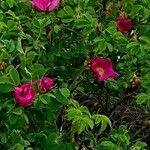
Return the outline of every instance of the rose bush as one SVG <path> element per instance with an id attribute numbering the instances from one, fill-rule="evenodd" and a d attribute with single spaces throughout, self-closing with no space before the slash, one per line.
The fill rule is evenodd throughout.
<path id="1" fill-rule="evenodd" d="M 150 39 L 149 35 L 150 31 L 150 0 L 139 1 L 133 0 L 114 0 L 110 1 L 104 0 L 39 0 L 0 0 L 0 112 L 1 116 L 0 123 L 0 149 L 15 150 L 31 149 L 40 150 L 73 150 L 78 149 L 97 150 L 101 149 L 106 150 L 133 150 L 138 149 L 142 150 L 149 149 L 150 129 L 149 131 L 150 87 L 150 71 L 149 67 L 150 61 Z"/>

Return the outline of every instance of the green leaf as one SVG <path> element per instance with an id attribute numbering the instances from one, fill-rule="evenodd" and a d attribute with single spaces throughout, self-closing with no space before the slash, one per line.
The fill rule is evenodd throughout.
<path id="1" fill-rule="evenodd" d="M 13 85 L 18 86 L 20 83 L 20 79 L 18 71 L 14 68 L 13 68 L 9 70 L 9 74 L 11 79 L 13 83 Z"/>
<path id="2" fill-rule="evenodd" d="M 69 6 L 65 6 L 63 10 L 64 10 L 65 14 L 70 15 L 68 16 L 73 16 L 74 14 L 74 13 L 71 7 Z"/>
<path id="3" fill-rule="evenodd" d="M 143 142 L 137 141 L 131 148 L 131 150 L 146 150 L 146 148 L 147 144 Z"/>
<path id="4" fill-rule="evenodd" d="M 67 115 L 69 120 L 74 120 L 72 119 L 78 118 L 82 116 L 82 113 L 80 109 L 74 108 L 70 107 L 72 108 L 69 108 L 67 111 Z"/>
<path id="5" fill-rule="evenodd" d="M 42 95 L 40 95 L 39 99 L 41 100 L 43 104 L 47 105 L 50 101 L 50 97 L 46 94 Z"/>
<path id="6" fill-rule="evenodd" d="M 25 150 L 35 150 L 33 148 L 29 147 Z"/>
<path id="7" fill-rule="evenodd" d="M 47 141 L 49 143 L 47 144 L 52 144 L 56 143 L 56 140 L 57 142 L 59 137 L 57 133 L 53 132 L 54 133 L 50 133 L 48 137 L 48 139 L 52 139 Z"/>
<path id="8" fill-rule="evenodd" d="M 14 87 L 12 84 L 0 84 L 0 93 L 7 93 L 12 91 Z"/>
<path id="9" fill-rule="evenodd" d="M 37 53 L 33 51 L 31 51 L 27 53 L 27 56 L 25 61 L 27 62 L 25 63 L 31 65 L 35 58 L 36 55 L 37 57 Z"/>
<path id="10" fill-rule="evenodd" d="M 23 145 L 19 143 L 16 144 L 16 149 L 19 150 L 24 150 L 24 145 Z"/>
<path id="11" fill-rule="evenodd" d="M 60 31 L 61 27 L 57 25 L 55 25 L 54 28 L 54 32 L 57 33 Z"/>
<path id="12" fill-rule="evenodd" d="M 90 116 L 92 115 L 89 115 L 89 111 L 88 110 L 88 115 L 84 113 L 86 113 L 88 109 L 84 106 L 85 107 L 81 106 L 78 108 L 74 108 L 72 107 L 68 108 L 67 113 L 68 120 L 72 121 L 72 125 L 74 130 L 74 132 L 78 132 L 78 134 L 79 134 L 89 127 L 92 129 L 93 129 L 94 125 L 93 119 Z"/>
<path id="13" fill-rule="evenodd" d="M 114 34 L 116 31 L 116 22 L 114 21 L 110 21 L 108 25 L 105 30 L 107 32 L 110 34 Z"/>
<path id="14" fill-rule="evenodd" d="M 78 134 L 79 134 L 89 127 L 92 129 L 93 129 L 94 125 L 93 120 L 86 116 L 82 116 L 84 117 L 78 119 L 78 120 L 73 121 L 73 127 L 77 130 Z"/>
<path id="15" fill-rule="evenodd" d="M 150 15 L 150 10 L 146 8 L 144 8 L 144 14 L 143 14 L 145 19 L 148 19 Z"/>
<path id="16" fill-rule="evenodd" d="M 116 40 L 116 41 L 120 42 L 120 43 L 122 44 L 122 43 L 127 43 L 127 38 L 125 36 L 123 36 L 123 34 L 119 32 L 116 32 L 113 35 L 114 40 Z M 123 42 L 121 43 L 121 42 Z"/>
<path id="17" fill-rule="evenodd" d="M 101 52 L 105 51 L 105 50 L 107 46 L 106 40 L 104 38 L 98 37 L 95 39 L 94 38 L 94 42 L 98 45 L 97 47 L 99 51 L 100 54 Z"/>
<path id="18" fill-rule="evenodd" d="M 90 23 L 88 22 L 89 21 L 83 18 L 78 18 L 80 19 L 76 20 L 76 25 L 75 23 L 76 28 L 80 28 L 78 29 L 86 27 L 90 27 Z"/>
<path id="19" fill-rule="evenodd" d="M 0 141 L 2 144 L 6 144 L 7 142 L 7 140 L 6 133 L 2 133 L 1 131 L 0 135 L 1 139 L 0 137 L 1 140 Z"/>
<path id="20" fill-rule="evenodd" d="M 80 106 L 79 102 L 73 99 L 69 100 L 68 104 L 71 108 L 71 106 L 75 108 L 79 108 Z"/>
<path id="21" fill-rule="evenodd" d="M 132 43 L 127 44 L 127 49 L 131 49 L 136 48 L 140 46 L 139 43 L 135 42 L 130 42 Z"/>
<path id="22" fill-rule="evenodd" d="M 21 38 L 18 38 L 18 42 L 17 47 L 16 47 L 18 51 L 22 54 L 24 54 L 24 51 L 22 47 Z"/>
<path id="23" fill-rule="evenodd" d="M 138 38 L 140 39 L 140 40 L 150 45 L 150 38 L 149 38 L 145 36 L 142 36 Z"/>
<path id="24" fill-rule="evenodd" d="M 67 98 L 70 96 L 70 92 L 68 88 L 62 88 L 60 89 L 59 89 L 62 95 Z"/>
<path id="25" fill-rule="evenodd" d="M 56 99 L 58 102 L 66 104 L 68 101 L 68 97 L 65 97 L 68 95 L 63 95 L 63 94 L 67 94 L 69 93 L 64 93 L 62 94 L 62 93 L 60 89 L 56 89 L 55 91 L 54 89 L 54 95 L 56 98 Z"/>
<path id="26" fill-rule="evenodd" d="M 7 23 L 7 28 L 10 29 L 14 29 L 16 26 L 16 22 L 12 20 L 8 20 Z"/>
<path id="27" fill-rule="evenodd" d="M 132 9 L 131 10 L 131 16 L 135 16 L 139 14 L 139 12 L 142 12 L 140 11 L 144 8 L 143 7 L 142 5 L 133 5 Z"/>
<path id="28" fill-rule="evenodd" d="M 12 8 L 15 2 L 14 0 L 6 0 L 6 1 L 9 6 L 9 8 Z"/>
<path id="29" fill-rule="evenodd" d="M 57 17 L 58 15 L 59 19 L 60 17 L 63 23 L 68 23 L 72 21 L 73 21 L 74 17 L 73 19 L 74 13 L 71 7 L 69 6 L 65 6 L 64 9 L 59 11 Z"/>
<path id="30" fill-rule="evenodd" d="M 38 21 L 40 24 L 40 28 L 43 28 L 51 23 L 50 19 L 48 18 L 41 18 L 43 19 L 38 19 Z"/>
<path id="31" fill-rule="evenodd" d="M 107 47 L 110 53 L 111 52 L 113 51 L 113 46 L 109 43 L 107 43 Z"/>
<path id="32" fill-rule="evenodd" d="M 16 107 L 14 108 L 12 113 L 17 115 L 21 115 L 23 112 L 23 111 L 22 107 Z"/>
<path id="33" fill-rule="evenodd" d="M 90 30 L 95 30 L 95 27 L 96 29 L 98 22 L 96 17 L 95 19 L 95 16 L 90 15 L 92 14 L 86 13 L 76 19 L 75 26 L 75 27 L 79 29 L 82 28 L 87 28 L 90 33 Z"/>
<path id="34" fill-rule="evenodd" d="M 137 101 L 136 99 L 137 104 L 141 104 L 146 103 L 148 103 L 146 102 L 150 100 L 150 95 L 143 93 L 139 94 L 137 97 Z"/>
<path id="35" fill-rule="evenodd" d="M 110 141 L 103 141 L 103 143 L 102 141 L 98 147 L 99 149 L 110 150 L 119 150 L 115 144 Z"/>
<path id="36" fill-rule="evenodd" d="M 95 124 L 98 125 L 100 124 L 101 126 L 100 130 L 101 132 L 105 130 L 107 127 L 108 124 L 111 128 L 111 122 L 109 118 L 107 116 L 103 115 L 102 115 L 97 114 L 93 116 L 95 121 Z"/>
<path id="37" fill-rule="evenodd" d="M 45 150 L 49 150 L 50 147 L 52 150 L 75 150 L 75 146 L 71 143 L 64 143 L 54 144 L 56 143 L 48 145 L 47 145 L 45 149 Z"/>
<path id="38" fill-rule="evenodd" d="M 2 29 L 8 26 L 4 23 L 5 22 L 0 21 L 0 31 L 4 30 Z"/>
<path id="39" fill-rule="evenodd" d="M 11 80 L 6 76 L 1 76 L 0 79 L 0 84 L 13 84 L 9 81 Z"/>
<path id="40" fill-rule="evenodd" d="M 9 118 L 8 118 L 10 125 L 15 125 L 17 123 L 18 119 L 18 115 L 13 114 L 9 115 Z"/>
<path id="41" fill-rule="evenodd" d="M 29 125 L 29 119 L 27 115 L 25 114 L 23 114 L 23 118 L 25 119 L 27 125 L 28 123 Z"/>
<path id="42" fill-rule="evenodd" d="M 44 76 L 46 72 L 46 70 L 43 65 L 39 64 L 35 64 L 31 66 L 31 71 L 33 80 L 34 79 L 38 79 Z"/>

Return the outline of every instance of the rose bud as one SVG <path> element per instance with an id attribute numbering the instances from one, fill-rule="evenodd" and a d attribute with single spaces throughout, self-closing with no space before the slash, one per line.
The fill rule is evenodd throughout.
<path id="1" fill-rule="evenodd" d="M 133 25 L 132 21 L 131 20 L 127 18 L 125 14 L 121 15 L 120 16 L 117 20 L 116 22 L 117 28 L 117 30 L 123 33 L 128 33 L 131 29 Z"/>
<path id="2" fill-rule="evenodd" d="M 40 79 L 38 83 L 38 88 L 41 93 L 45 93 L 49 91 L 54 87 L 54 83 L 53 79 L 46 77 L 44 77 Z"/>
<path id="3" fill-rule="evenodd" d="M 140 84 L 141 84 L 141 80 L 138 78 L 140 77 L 138 77 L 135 75 L 134 75 L 131 81 L 131 84 L 132 88 L 136 89 L 139 88 Z"/>

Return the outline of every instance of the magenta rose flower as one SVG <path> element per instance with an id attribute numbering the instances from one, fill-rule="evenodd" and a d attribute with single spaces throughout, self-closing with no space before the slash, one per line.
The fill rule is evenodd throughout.
<path id="1" fill-rule="evenodd" d="M 128 33 L 131 29 L 133 25 L 132 21 L 130 19 L 126 19 L 128 18 L 124 15 L 121 15 L 116 22 L 117 28 L 117 30 L 123 33 Z"/>
<path id="2" fill-rule="evenodd" d="M 58 5 L 59 5 L 60 1 L 61 0 L 32 0 L 32 3 L 31 1 L 33 8 L 34 6 L 37 10 L 45 12 L 49 12 L 55 10 Z"/>
<path id="3" fill-rule="evenodd" d="M 111 61 L 105 58 L 99 57 L 93 57 L 91 60 L 90 64 L 90 68 L 92 71 L 96 76 L 99 81 L 103 81 L 109 78 L 114 78 L 118 76 L 118 74 L 113 70 L 112 63 Z"/>
<path id="4" fill-rule="evenodd" d="M 15 87 L 14 91 L 14 95 L 16 103 L 24 107 L 31 105 L 35 99 L 36 94 L 35 93 L 35 92 L 32 87 L 32 84 L 28 83 L 26 83 L 18 87 Z"/>
<path id="5" fill-rule="evenodd" d="M 38 88 L 41 93 L 45 93 L 51 90 L 54 86 L 54 80 L 48 77 L 44 77 L 40 79 L 38 84 Z"/>

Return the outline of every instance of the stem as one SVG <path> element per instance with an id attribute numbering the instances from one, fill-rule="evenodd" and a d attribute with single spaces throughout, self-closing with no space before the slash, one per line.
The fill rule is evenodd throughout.
<path id="1" fill-rule="evenodd" d="M 126 100 L 126 98 L 130 97 L 135 93 L 131 93 L 127 95 L 126 95 L 123 97 L 121 99 L 118 103 L 117 102 L 115 106 L 114 104 L 114 107 L 109 111 L 112 112 L 121 104 Z"/>
<path id="2" fill-rule="evenodd" d="M 81 82 L 76 83 L 76 82 L 82 74 L 84 72 L 85 68 L 85 67 L 84 65 L 81 69 L 80 73 L 79 73 L 70 86 L 70 89 L 73 89 L 70 91 L 74 91 L 76 88 L 76 86 Z"/>
<path id="3" fill-rule="evenodd" d="M 106 10 L 106 6 L 107 0 L 103 0 L 102 2 L 103 6 L 103 10 L 105 11 Z"/>
<path id="4" fill-rule="evenodd" d="M 110 105 L 109 100 L 109 90 L 106 86 L 106 106 L 105 104 L 106 108 L 105 106 L 106 110 L 106 113 L 110 114 L 109 113 L 109 103 Z"/>
<path id="5" fill-rule="evenodd" d="M 73 143 L 74 141 L 74 134 L 73 127 L 71 125 L 70 136 L 70 142 Z"/>

